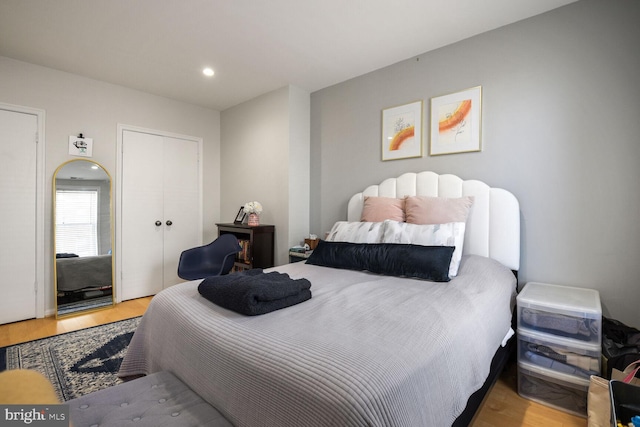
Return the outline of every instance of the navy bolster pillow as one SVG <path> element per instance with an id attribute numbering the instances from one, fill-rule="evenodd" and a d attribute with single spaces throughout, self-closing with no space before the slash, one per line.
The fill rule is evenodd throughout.
<path id="1" fill-rule="evenodd" d="M 364 244 L 345 242 L 330 242 L 321 240 L 316 248 L 306 262 L 309 264 L 334 268 L 364 271 L 385 275 L 426 279 L 437 282 L 449 282 L 449 267 L 455 247 L 451 246 L 426 246 L 406 244 L 391 244 L 387 243 L 373 244 Z"/>

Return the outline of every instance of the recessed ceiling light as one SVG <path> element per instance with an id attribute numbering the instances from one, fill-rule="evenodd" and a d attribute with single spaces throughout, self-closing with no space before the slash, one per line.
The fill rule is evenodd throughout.
<path id="1" fill-rule="evenodd" d="M 203 69 L 203 74 L 206 76 L 210 77 L 214 75 L 214 70 L 208 67 Z"/>

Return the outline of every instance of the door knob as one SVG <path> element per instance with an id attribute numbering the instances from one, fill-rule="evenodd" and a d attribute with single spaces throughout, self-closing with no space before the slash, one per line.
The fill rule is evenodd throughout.
<path id="1" fill-rule="evenodd" d="M 161 222 L 161 221 L 157 221 L 156 220 L 155 225 L 159 227 L 159 225 L 160 227 L 162 223 Z"/>
<path id="2" fill-rule="evenodd" d="M 172 221 L 171 220 L 167 220 L 166 224 L 167 226 L 171 226 L 172 225 Z"/>

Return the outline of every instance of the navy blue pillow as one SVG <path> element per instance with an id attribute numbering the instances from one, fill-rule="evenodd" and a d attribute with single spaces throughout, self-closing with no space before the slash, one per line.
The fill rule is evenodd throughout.
<path id="1" fill-rule="evenodd" d="M 330 242 L 321 240 L 316 248 L 306 262 L 309 264 L 349 270 L 367 271 L 378 274 L 403 277 L 419 278 L 439 282 L 446 282 L 450 280 L 448 273 L 452 255 L 455 247 L 451 246 L 425 246 L 406 244 L 391 244 L 387 243 L 375 244 L 364 244 L 345 242 Z"/>

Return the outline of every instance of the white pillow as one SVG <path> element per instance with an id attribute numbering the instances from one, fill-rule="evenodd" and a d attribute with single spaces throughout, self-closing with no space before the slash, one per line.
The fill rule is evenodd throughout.
<path id="1" fill-rule="evenodd" d="M 431 224 L 427 225 L 415 224 L 386 220 L 382 239 L 382 243 L 411 244 L 426 246 L 455 246 L 450 265 L 449 274 L 451 278 L 457 275 L 462 255 L 465 231 L 466 226 L 464 222 L 454 222 L 443 224 Z"/>
<path id="2" fill-rule="evenodd" d="M 326 239 L 328 241 L 346 242 L 355 243 L 381 243 L 384 226 L 384 222 L 356 222 L 338 221 L 333 226 Z"/>

